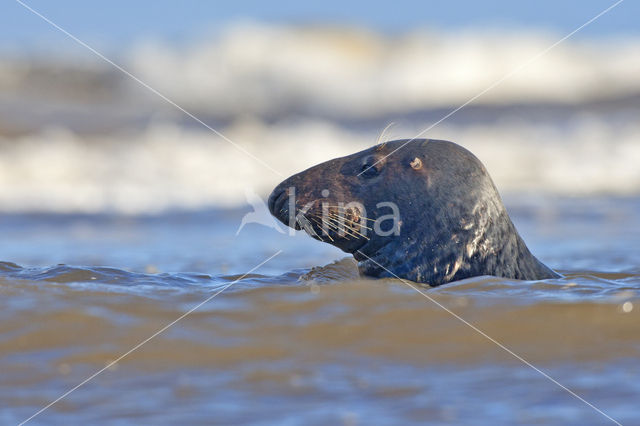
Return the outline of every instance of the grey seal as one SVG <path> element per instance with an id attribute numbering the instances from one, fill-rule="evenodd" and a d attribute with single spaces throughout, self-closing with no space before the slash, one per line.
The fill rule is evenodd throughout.
<path id="1" fill-rule="evenodd" d="M 512 223 L 495 186 L 483 164 L 468 150 L 449 141 L 418 139 L 389 141 L 351 155 L 327 161 L 290 177 L 278 185 L 270 195 L 268 203 L 271 214 L 288 226 L 304 230 L 313 238 L 332 244 L 355 257 L 361 275 L 373 277 L 398 277 L 435 286 L 475 276 L 489 275 L 521 280 L 536 280 L 560 277 L 532 254 Z"/>

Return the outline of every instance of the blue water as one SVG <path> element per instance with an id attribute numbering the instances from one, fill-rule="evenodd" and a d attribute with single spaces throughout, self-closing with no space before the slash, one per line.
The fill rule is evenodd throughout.
<path id="1" fill-rule="evenodd" d="M 627 0 L 575 36 L 596 43 L 571 44 L 535 75 L 518 75 L 519 90 L 492 106 L 472 105 L 427 136 L 449 138 L 468 146 L 489 164 L 513 221 L 534 254 L 564 277 L 528 282 L 481 276 L 436 288 L 414 287 L 403 281 L 361 279 L 350 256 L 300 233 L 291 235 L 252 223 L 236 233 L 249 207 L 226 208 L 244 199 L 241 189 L 275 185 L 277 179 L 241 153 L 179 114 L 158 107 L 143 89 L 106 65 L 97 68 L 90 53 L 15 2 L 0 5 L 0 51 L 31 57 L 2 56 L 8 72 L 0 75 L 0 236 L 0 424 L 44 424 L 452 424 L 638 424 L 640 392 L 640 202 L 635 168 L 638 101 L 636 86 L 621 58 L 634 49 L 607 37 L 637 35 L 640 4 Z M 147 39 L 161 39 L 159 51 L 121 61 L 193 111 L 255 154 L 272 155 L 273 166 L 284 173 L 355 149 L 355 145 L 372 144 L 389 121 L 406 121 L 396 132 L 427 128 L 459 103 L 456 96 L 386 105 L 382 98 L 373 118 L 367 118 L 369 91 L 359 104 L 360 92 L 347 90 L 332 97 L 323 88 L 353 77 L 349 46 L 365 47 L 361 62 L 371 79 L 388 79 L 380 87 L 392 88 L 407 76 L 400 71 L 388 76 L 375 50 L 406 51 L 405 60 L 414 58 L 412 37 L 397 42 L 394 35 L 422 29 L 441 36 L 421 37 L 416 53 L 427 65 L 435 52 L 453 70 L 466 69 L 468 53 L 438 49 L 439 43 L 472 47 L 470 58 L 489 55 L 480 32 L 455 41 L 468 28 L 514 31 L 522 45 L 500 44 L 494 70 L 497 77 L 511 71 L 511 57 L 529 45 L 526 31 L 553 32 L 551 39 L 533 38 L 536 53 L 614 2 L 397 2 L 392 5 L 360 2 L 288 3 L 229 3 L 181 2 L 129 3 L 27 2 L 84 41 L 119 59 L 132 55 L 132 46 Z M 317 34 L 286 30 L 284 41 L 268 31 L 271 42 L 293 43 L 301 34 L 313 41 L 282 54 L 314 62 L 335 50 L 345 62 L 328 64 L 335 82 L 314 67 L 300 73 L 299 64 L 256 50 L 255 26 L 225 42 L 199 43 L 242 21 L 326 26 Z M 548 83 L 561 84 L 563 96 L 572 97 L 574 73 L 589 63 L 588 80 L 603 73 L 612 89 L 578 96 L 579 101 L 549 97 Z M 326 30 L 327 25 L 366 27 L 388 35 L 372 41 Z M 466 84 L 469 98 L 484 88 L 485 66 L 450 84 Z M 247 65 L 248 78 L 226 78 L 225 69 Z M 262 93 L 280 100 L 254 111 Z M 536 102 L 527 91 L 529 84 L 547 95 Z M 553 80 L 544 72 L 557 66 L 563 79 Z M 235 106 L 207 93 L 235 101 L 236 92 L 244 96 Z M 218 48 L 227 53 L 222 65 L 215 60 Z M 317 93 L 296 82 L 309 78 Z M 165 54 L 177 63 L 164 72 Z M 604 66 L 598 55 L 615 52 Z M 181 63 L 183 48 L 195 50 Z"/>
<path id="2" fill-rule="evenodd" d="M 478 277 L 424 291 L 428 299 L 398 280 L 359 280 L 354 262 L 338 250 L 300 234 L 293 236 L 251 223 L 236 236 L 237 226 L 249 208 L 170 212 L 152 215 L 0 214 L 0 259 L 13 262 L 0 263 L 0 289 L 4 302 L 0 317 L 0 402 L 0 421 L 11 425 L 23 421 L 97 371 L 99 375 L 34 418 L 30 424 L 72 423 L 149 424 L 201 423 L 282 424 L 485 424 L 490 423 L 607 424 L 611 421 L 452 316 L 452 311 L 623 424 L 634 424 L 640 417 L 636 402 L 640 396 L 638 360 L 640 268 L 640 198 L 602 197 L 579 198 L 506 196 L 509 212 L 532 251 L 550 266 L 565 274 L 564 278 L 534 282 Z M 105 366 L 195 307 L 199 308 L 104 372 Z M 243 274 L 280 250 L 280 254 L 247 276 Z"/>

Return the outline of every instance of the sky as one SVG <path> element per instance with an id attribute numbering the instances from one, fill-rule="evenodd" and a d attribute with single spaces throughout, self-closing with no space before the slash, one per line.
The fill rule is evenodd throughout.
<path id="1" fill-rule="evenodd" d="M 403 32 L 417 28 L 450 31 L 480 28 L 497 28 L 542 30 L 562 35 L 571 31 L 613 4 L 616 0 L 549 0 L 527 1 L 501 0 L 466 1 L 458 0 L 418 1 L 396 0 L 389 2 L 326 0 L 319 2 L 244 0 L 211 2 L 193 0 L 171 1 L 166 0 L 146 1 L 112 0 L 106 3 L 82 0 L 21 0 L 79 38 L 98 47 L 119 50 L 134 42 L 149 39 L 180 43 L 212 35 L 233 23 L 247 21 L 294 24 L 325 24 L 362 27 L 389 33 Z M 0 48 L 16 51 L 73 48 L 63 35 L 14 0 L 4 0 L 0 6 Z M 626 35 L 640 35 L 640 0 L 625 0 L 620 4 L 580 33 L 576 37 L 596 37 Z"/>

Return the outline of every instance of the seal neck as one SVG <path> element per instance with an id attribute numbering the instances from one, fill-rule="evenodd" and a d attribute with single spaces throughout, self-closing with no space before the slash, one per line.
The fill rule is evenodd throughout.
<path id="1" fill-rule="evenodd" d="M 382 277 L 403 277 L 416 282 L 426 283 L 435 286 L 475 276 L 489 275 L 520 280 L 533 280 L 560 277 L 532 255 L 504 209 L 494 220 L 484 223 L 464 224 L 451 233 L 430 233 L 426 235 L 419 233 L 409 236 L 399 236 L 403 241 L 399 244 L 386 244 L 378 251 L 367 257 L 357 256 L 359 270 L 363 275 Z"/>

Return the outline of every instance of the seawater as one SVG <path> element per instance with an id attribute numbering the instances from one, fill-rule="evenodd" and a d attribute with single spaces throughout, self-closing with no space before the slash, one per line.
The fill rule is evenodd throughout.
<path id="1" fill-rule="evenodd" d="M 215 38 L 178 46 L 162 42 L 138 44 L 111 58 L 231 140 L 235 146 L 92 55 L 1 54 L 0 75 L 0 424 L 19 424 L 72 389 L 76 389 L 31 420 L 31 424 L 439 424 L 599 424 L 640 422 L 640 297 L 640 85 L 639 38 L 567 40 L 436 126 L 443 117 L 561 38 L 542 33 L 438 32 L 418 29 L 392 35 L 354 29 L 247 25 L 229 27 Z M 401 281 L 362 279 L 349 255 L 301 235 L 249 223 L 238 232 L 249 198 L 267 195 L 283 178 L 323 161 L 370 147 L 376 142 L 417 136 L 454 141 L 471 150 L 488 168 L 517 227 L 533 253 L 564 276 L 559 279 L 525 282 L 481 276 L 436 288 L 413 288 Z"/>
<path id="2" fill-rule="evenodd" d="M 638 422 L 640 319 L 640 199 L 633 197 L 564 198 L 539 196 L 505 198 L 514 221 L 533 252 L 565 277 L 529 283 L 483 276 L 435 288 L 419 287 L 426 297 L 399 280 L 362 280 L 351 257 L 301 234 L 293 236 L 251 223 L 234 235 L 247 208 L 179 211 L 151 215 L 93 214 L 2 214 L 0 220 L 2 239 L 0 270 L 1 313 L 0 422 L 10 424 L 22 421 L 226 286 L 224 291 L 33 419 L 32 424 L 93 422 L 174 424 L 179 423 L 326 424 L 485 423 L 605 424 L 611 421 L 454 316 L 452 312 L 624 425 Z M 250 274 L 242 275 L 281 249 L 281 254 Z"/>

